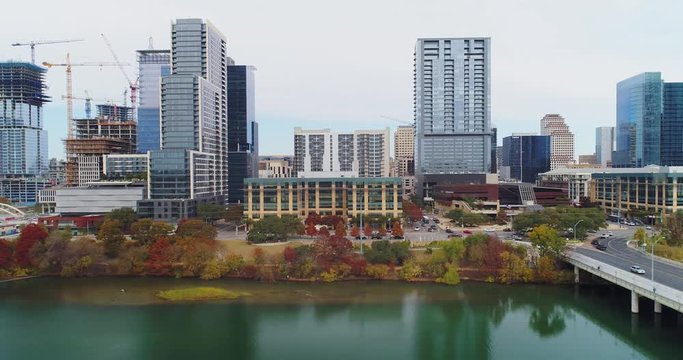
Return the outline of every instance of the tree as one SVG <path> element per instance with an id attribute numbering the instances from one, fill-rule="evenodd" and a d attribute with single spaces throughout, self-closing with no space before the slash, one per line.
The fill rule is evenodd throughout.
<path id="1" fill-rule="evenodd" d="M 307 217 L 304 223 L 307 225 L 311 224 L 312 223 L 314 225 L 318 225 L 320 224 L 322 219 L 321 219 L 320 215 L 315 212 L 310 212 Z"/>
<path id="2" fill-rule="evenodd" d="M 392 235 L 395 237 L 403 237 L 404 233 L 404 232 L 399 221 L 395 221 L 393 224 L 392 229 Z"/>
<path id="3" fill-rule="evenodd" d="M 503 225 L 507 223 L 508 219 L 508 217 L 506 211 L 503 209 L 501 209 L 497 212 L 496 217 L 496 223 L 500 225 Z"/>
<path id="4" fill-rule="evenodd" d="M 513 252 L 508 251 L 504 251 L 501 255 L 503 265 L 499 273 L 499 280 L 504 283 L 521 282 L 526 282 L 531 279 L 532 271 L 524 261 L 523 259 Z"/>
<path id="5" fill-rule="evenodd" d="M 374 264 L 396 264 L 400 265 L 410 257 L 410 241 L 391 242 L 387 240 L 373 241 L 371 247 L 365 254 L 365 258 L 370 262 Z"/>
<path id="6" fill-rule="evenodd" d="M 461 209 L 453 209 L 446 213 L 446 217 L 450 219 L 453 223 L 459 224 L 463 222 L 464 216 L 464 211 Z"/>
<path id="7" fill-rule="evenodd" d="M 185 219 L 179 223 L 175 233 L 177 237 L 188 238 L 192 238 L 203 241 L 214 240 L 217 235 L 217 231 L 215 227 L 201 220 L 197 219 Z"/>
<path id="8" fill-rule="evenodd" d="M 683 245 L 683 210 L 679 210 L 673 214 L 666 217 L 662 228 L 662 232 L 665 238 L 668 245 L 675 246 L 679 246 Z"/>
<path id="9" fill-rule="evenodd" d="M 284 216 L 280 217 L 272 216 L 267 216 L 254 224 L 252 230 L 248 233 L 247 240 L 253 243 L 275 242 L 284 241 L 291 235 L 298 234 L 303 230 L 303 226 L 299 220 L 299 219 L 294 216 Z"/>
<path id="10" fill-rule="evenodd" d="M 306 235 L 310 236 L 312 237 L 317 235 L 318 233 L 318 231 L 314 223 L 312 222 L 308 222 L 306 226 L 306 230 L 305 231 Z"/>
<path id="11" fill-rule="evenodd" d="M 234 205 L 229 205 L 224 214 L 224 220 L 229 223 L 240 223 L 243 218 L 244 206 L 241 204 L 232 204 Z"/>
<path id="12" fill-rule="evenodd" d="M 538 260 L 536 267 L 536 278 L 541 281 L 549 283 L 556 281 L 557 276 L 555 259 L 550 256 L 541 256 Z"/>
<path id="13" fill-rule="evenodd" d="M 206 222 L 212 223 L 216 220 L 220 219 L 224 217 L 226 212 L 226 208 L 222 205 L 218 204 L 207 203 L 198 205 L 197 209 L 197 213 L 198 217 L 202 219 Z"/>
<path id="14" fill-rule="evenodd" d="M 645 229 L 641 227 L 640 227 L 635 230 L 635 231 L 633 236 L 635 240 L 637 240 L 639 245 L 645 244 L 646 243 L 648 238 L 647 233 Z"/>
<path id="15" fill-rule="evenodd" d="M 465 246 L 462 240 L 455 238 L 449 239 L 451 240 L 441 242 L 441 248 L 448 262 L 452 264 L 457 262 L 456 261 L 461 258 L 465 251 Z"/>
<path id="16" fill-rule="evenodd" d="M 5 197 L 0 197 L 0 203 L 7 204 L 11 204 L 11 200 Z"/>
<path id="17" fill-rule="evenodd" d="M 423 211 L 414 203 L 410 201 L 403 201 L 402 207 L 404 216 L 407 218 L 412 221 L 418 221 L 422 219 L 423 215 Z"/>
<path id="18" fill-rule="evenodd" d="M 120 221 L 108 219 L 101 224 L 96 238 L 104 243 L 105 253 L 108 257 L 113 258 L 117 256 L 125 239 L 123 232 L 122 226 Z"/>
<path id="19" fill-rule="evenodd" d="M 487 223 L 490 219 L 485 215 L 479 213 L 469 212 L 464 212 L 463 215 L 463 219 L 462 221 L 464 222 L 465 226 L 476 226 Z"/>
<path id="20" fill-rule="evenodd" d="M 329 237 L 330 235 L 330 233 L 327 227 L 328 226 L 322 226 L 318 232 L 318 236 L 321 237 Z"/>
<path id="21" fill-rule="evenodd" d="M 378 230 L 378 232 L 379 236 L 383 237 L 386 236 L 387 232 L 386 227 L 384 226 L 380 226 Z"/>
<path id="22" fill-rule="evenodd" d="M 364 227 L 363 232 L 365 236 L 370 237 L 372 235 L 373 231 L 371 225 L 368 223 L 366 223 Z"/>
<path id="23" fill-rule="evenodd" d="M 180 262 L 182 262 L 184 271 L 193 276 L 200 275 L 206 265 L 216 257 L 215 241 L 198 241 L 192 238 L 181 238 L 176 241 L 176 245 L 181 248 Z"/>
<path id="24" fill-rule="evenodd" d="M 449 285 L 456 285 L 460 283 L 460 278 L 456 264 L 447 264 L 446 267 L 447 269 L 443 276 L 439 277 L 436 281 L 439 283 L 443 283 Z"/>
<path id="25" fill-rule="evenodd" d="M 133 209 L 126 207 L 122 207 L 124 208 L 115 209 L 111 211 L 105 216 L 105 220 L 115 220 L 119 221 L 122 231 L 127 234 L 130 232 L 130 228 L 134 222 L 138 219 L 137 215 Z"/>
<path id="26" fill-rule="evenodd" d="M 321 237 L 315 241 L 313 248 L 315 260 L 322 269 L 327 270 L 332 265 L 341 263 L 344 259 L 350 255 L 353 249 L 351 241 L 345 237 L 333 235 L 335 236 Z"/>
<path id="27" fill-rule="evenodd" d="M 399 271 L 399 275 L 401 279 L 408 281 L 412 281 L 419 277 L 423 273 L 419 263 L 414 260 L 410 260 L 405 262 Z"/>
<path id="28" fill-rule="evenodd" d="M 297 261 L 298 257 L 298 253 L 296 250 L 289 246 L 288 246 L 284 248 L 283 254 L 284 260 L 289 263 L 294 263 Z"/>
<path id="29" fill-rule="evenodd" d="M 32 264 L 30 256 L 30 251 L 33 246 L 40 241 L 41 241 L 48 237 L 48 232 L 43 226 L 35 224 L 29 224 L 24 227 L 21 230 L 19 238 L 16 243 L 14 254 L 15 262 L 19 267 L 28 267 Z"/>
<path id="30" fill-rule="evenodd" d="M 344 237 L 347 235 L 346 228 L 346 227 L 344 223 L 340 221 L 339 223 L 338 221 L 335 227 L 335 235 Z"/>
<path id="31" fill-rule="evenodd" d="M 145 218 L 138 220 L 131 225 L 131 237 L 141 245 L 148 245 L 154 242 L 160 238 L 168 235 L 172 230 L 172 226 L 162 221 L 154 221 L 154 220 Z"/>
<path id="32" fill-rule="evenodd" d="M 145 264 L 145 269 L 148 274 L 158 276 L 166 276 L 170 274 L 172 269 L 173 259 L 171 251 L 171 245 L 167 238 L 163 237 L 154 242 L 149 249 L 149 255 Z"/>
<path id="33" fill-rule="evenodd" d="M 537 247 L 541 256 L 549 255 L 557 257 L 560 256 L 566 245 L 566 240 L 560 236 L 555 229 L 553 229 L 546 225 L 539 225 L 532 230 L 528 235 L 533 246 Z"/>
<path id="34" fill-rule="evenodd" d="M 12 248 L 10 242 L 4 239 L 0 239 L 0 269 L 9 269 L 12 264 Z"/>
<path id="35" fill-rule="evenodd" d="M 360 236 L 360 228 L 358 226 L 354 225 L 351 230 L 351 236 L 355 238 Z"/>

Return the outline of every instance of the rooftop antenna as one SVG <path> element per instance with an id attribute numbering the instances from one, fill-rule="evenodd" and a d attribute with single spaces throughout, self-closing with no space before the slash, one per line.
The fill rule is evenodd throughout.
<path id="1" fill-rule="evenodd" d="M 149 50 L 153 50 L 154 49 L 153 42 L 153 37 L 149 37 L 148 42 L 148 48 Z"/>

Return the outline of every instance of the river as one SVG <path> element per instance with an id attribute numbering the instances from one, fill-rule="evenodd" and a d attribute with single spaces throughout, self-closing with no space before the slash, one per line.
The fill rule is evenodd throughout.
<path id="1" fill-rule="evenodd" d="M 38 278 L 0 284 L 0 359 L 354 359 L 641 359 L 645 358 L 680 359 L 683 352 L 683 316 L 668 310 L 656 317 L 651 310 L 651 303 L 642 303 L 640 315 L 630 315 L 628 293 L 613 287 L 591 287 L 520 285 L 509 286 L 468 282 L 454 287 L 431 284 L 391 282 L 347 282 L 330 284 L 286 283 L 266 284 L 235 280 L 205 282 L 188 279 L 119 278 L 63 279 L 57 278 Z M 207 285 L 251 293 L 237 300 L 179 304 L 162 303 L 154 295 L 157 290 Z"/>

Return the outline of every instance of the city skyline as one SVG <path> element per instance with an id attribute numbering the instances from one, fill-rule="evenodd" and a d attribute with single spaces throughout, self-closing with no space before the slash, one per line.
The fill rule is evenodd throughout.
<path id="1" fill-rule="evenodd" d="M 150 35 L 157 50 L 171 47 L 167 29 L 172 19 L 189 16 L 207 18 L 225 33 L 231 50 L 229 55 L 257 68 L 259 90 L 257 97 L 263 141 L 262 153 L 292 153 L 291 143 L 281 140 L 291 138 L 294 126 L 325 127 L 344 131 L 371 122 L 373 127 L 398 126 L 396 122 L 385 119 L 381 115 L 412 121 L 412 52 L 416 38 L 436 36 L 442 37 L 484 36 L 492 38 L 492 126 L 498 127 L 499 139 L 514 132 L 534 131 L 538 117 L 546 113 L 562 113 L 577 138 L 576 154 L 592 153 L 595 127 L 616 125 L 616 82 L 645 71 L 662 71 L 669 81 L 683 81 L 682 52 L 669 44 L 683 34 L 675 20 L 683 5 L 672 1 L 656 7 L 633 1 L 559 4 L 529 1 L 513 4 L 498 2 L 428 2 L 418 7 L 398 2 L 375 2 L 363 5 L 363 12 L 356 11 L 361 2 L 322 4 L 298 1 L 288 5 L 273 3 L 268 14 L 260 14 L 258 4 L 235 4 L 227 5 L 169 2 L 164 4 L 123 2 L 108 10 L 112 18 L 127 18 L 126 27 L 117 21 L 104 21 L 100 18 L 78 18 L 82 22 L 77 28 L 64 21 L 70 17 L 66 10 L 86 6 L 87 2 L 73 1 L 66 4 L 43 4 L 33 15 L 39 25 L 14 33 L 0 33 L 0 46 L 7 59 L 30 61 L 30 50 L 25 47 L 10 47 L 11 43 L 42 39 L 83 38 L 87 41 L 36 47 L 37 61 L 63 61 L 67 51 L 71 52 L 73 61 L 112 61 L 111 55 L 99 35 L 105 32 L 121 60 L 132 65 L 126 70 L 135 74 L 135 50 L 147 49 Z M 94 97 L 121 99 L 127 84 L 116 68 L 74 69 L 74 94 L 81 97 L 87 89 Z M 45 126 L 50 138 L 50 157 L 61 157 L 61 141 L 66 131 L 65 103 L 59 98 L 65 93 L 63 69 L 52 69 L 47 73 L 48 93 L 56 101 L 46 106 Z M 533 37 L 543 51 L 532 55 L 519 47 L 519 39 Z M 282 19 L 277 15 L 281 7 L 304 7 L 308 10 Z M 446 21 L 455 11 L 482 15 Z M 20 16 L 7 19 L 8 28 L 23 28 Z M 20 12 L 19 3 L 6 4 L 7 12 Z M 657 48 L 657 56 L 640 51 L 635 48 Z M 83 113 L 83 102 L 75 102 L 76 116 Z M 303 44 L 309 41 L 317 45 L 315 51 L 306 49 Z M 378 16 L 383 19 L 382 29 L 375 27 Z M 254 18 L 268 27 L 254 27 Z M 348 28 L 348 18 L 353 18 L 356 26 Z M 370 39 L 382 37 L 382 46 Z M 392 9 L 391 16 L 383 15 L 386 8 Z M 609 18 L 611 26 L 604 26 L 604 18 Z M 590 63 L 586 62 L 586 53 L 591 55 Z M 430 11 L 437 6 L 443 11 Z"/>

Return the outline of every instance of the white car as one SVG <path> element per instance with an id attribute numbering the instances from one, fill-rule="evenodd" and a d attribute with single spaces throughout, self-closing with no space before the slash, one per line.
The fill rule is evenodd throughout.
<path id="1" fill-rule="evenodd" d="M 495 232 L 495 229 L 491 228 L 485 228 L 484 231 L 487 232 Z"/>
<path id="2" fill-rule="evenodd" d="M 609 236 L 613 236 L 613 232 L 612 231 L 608 231 L 607 235 Z"/>
<path id="3" fill-rule="evenodd" d="M 604 233 L 600 236 L 600 238 L 605 239 L 606 239 L 610 236 L 608 234 Z"/>
<path id="4" fill-rule="evenodd" d="M 652 230 L 652 227 L 650 226 L 646 226 L 647 231 L 648 230 Z"/>
<path id="5" fill-rule="evenodd" d="M 630 271 L 637 274 L 645 274 L 645 270 L 638 266 L 636 265 L 634 265 L 630 267 Z"/>
<path id="6" fill-rule="evenodd" d="M 417 226 L 415 228 L 414 226 L 414 231 L 419 231 L 421 228 Z"/>

